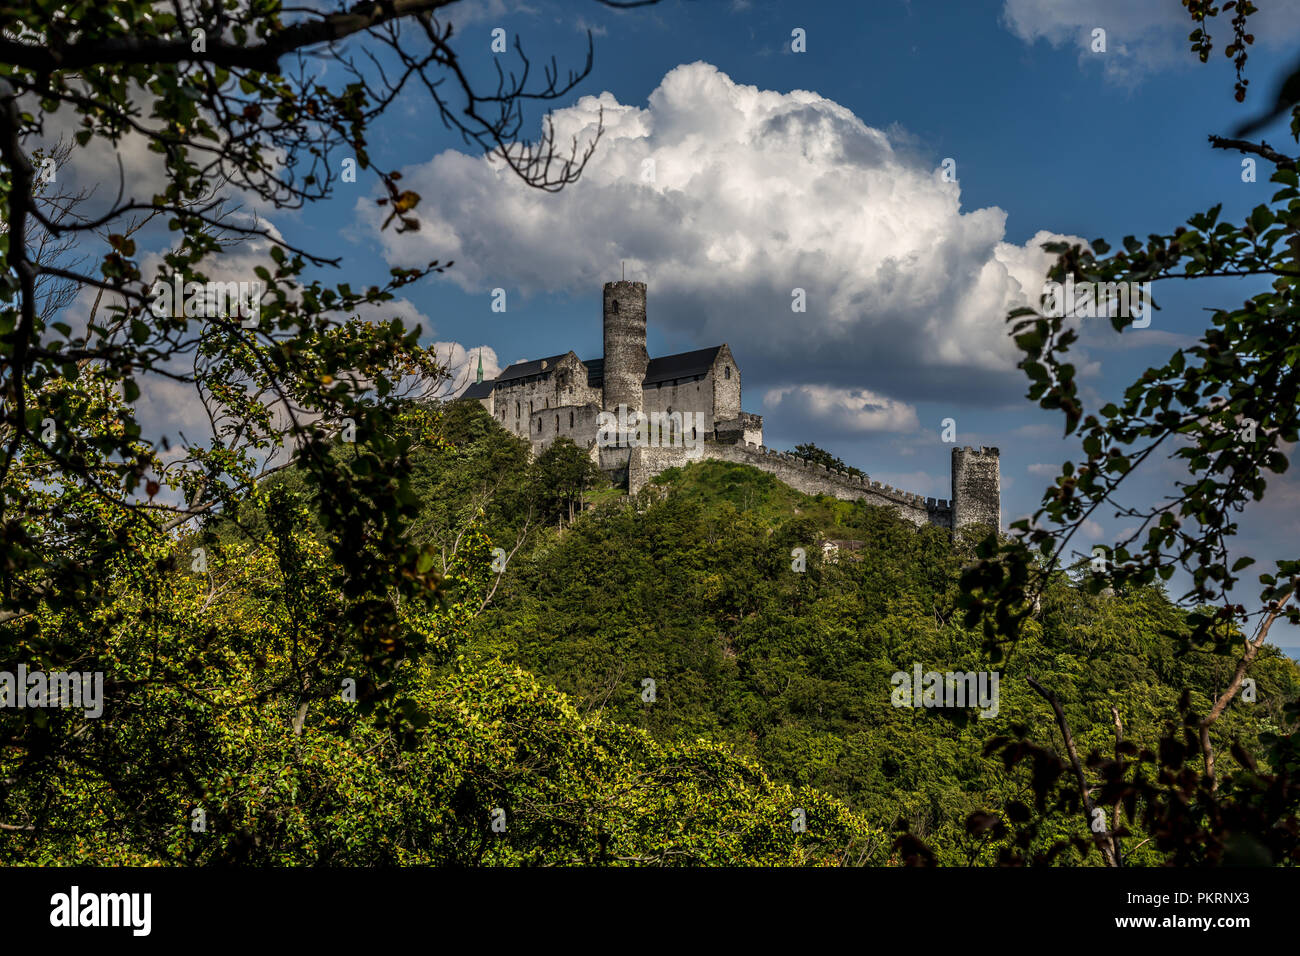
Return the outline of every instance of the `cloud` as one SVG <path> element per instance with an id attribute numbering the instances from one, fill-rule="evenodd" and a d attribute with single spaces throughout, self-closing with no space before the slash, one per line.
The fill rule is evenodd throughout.
<path id="1" fill-rule="evenodd" d="M 486 345 L 467 347 L 459 343 L 439 341 L 429 346 L 439 358 L 439 363 L 447 369 L 447 384 L 441 391 L 449 391 L 449 397 L 459 397 L 476 379 L 479 359 L 481 354 L 484 381 L 491 381 L 499 375 L 502 369 L 495 350 Z"/>
<path id="2" fill-rule="evenodd" d="M 454 258 L 447 279 L 474 293 L 501 286 L 527 294 L 556 293 L 589 298 L 626 263 L 628 278 L 648 281 L 649 319 L 674 341 L 702 346 L 729 341 L 752 380 L 783 384 L 820 383 L 849 391 L 869 382 L 873 391 L 899 402 L 938 397 L 985 404 L 1017 398 L 1023 386 L 1005 324 L 1006 311 L 1037 295 L 1052 257 L 1038 247 L 1055 234 L 1041 232 L 1023 247 L 1004 241 L 1006 213 L 995 207 L 963 211 L 959 186 L 850 112 L 812 91 L 775 92 L 737 83 L 713 66 L 698 61 L 669 71 L 643 108 L 619 103 L 610 92 L 586 97 L 553 115 L 558 141 L 590 142 L 603 111 L 603 137 L 581 181 L 555 195 L 526 187 L 501 163 L 450 149 L 403 173 L 405 185 L 422 195 L 419 234 L 378 233 L 390 263 L 407 265 Z M 357 213 L 377 231 L 384 210 L 363 199 Z M 807 311 L 791 310 L 802 288 Z"/>
<path id="3" fill-rule="evenodd" d="M 1041 463 L 1035 463 L 1027 466 L 1026 470 L 1029 474 L 1042 477 L 1053 478 L 1059 476 L 1061 469 L 1061 464 Z"/>
<path id="4" fill-rule="evenodd" d="M 1078 51 L 1080 63 L 1097 62 L 1109 80 L 1132 84 L 1147 73 L 1197 62 L 1186 37 L 1195 27 L 1185 7 L 1170 0 L 1139 2 L 1130 0 L 1005 0 L 1001 20 L 1014 35 L 1031 44 L 1042 38 L 1054 47 L 1073 47 Z M 1249 29 L 1257 38 L 1257 43 L 1279 45 L 1300 35 L 1300 0 L 1272 0 L 1249 19 Z M 1214 56 L 1223 60 L 1222 49 L 1231 39 L 1230 12 L 1211 21 L 1208 29 L 1215 41 Z M 1093 29 L 1105 29 L 1106 52 L 1093 53 Z"/>
<path id="5" fill-rule="evenodd" d="M 605 26 L 588 21 L 585 17 L 579 16 L 574 25 L 577 30 L 584 33 L 589 32 L 594 36 L 599 37 L 607 36 L 608 30 Z"/>
<path id="6" fill-rule="evenodd" d="M 799 385 L 770 389 L 764 396 L 764 406 L 767 411 L 779 413 L 786 425 L 802 419 L 818 421 L 825 427 L 851 434 L 878 432 L 904 432 L 916 430 L 919 426 L 915 408 L 863 389 L 840 389 L 817 385 Z"/>

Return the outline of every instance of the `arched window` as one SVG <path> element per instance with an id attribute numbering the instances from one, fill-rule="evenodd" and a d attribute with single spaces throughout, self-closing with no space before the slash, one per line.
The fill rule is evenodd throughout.
<path id="1" fill-rule="evenodd" d="M 724 377 L 729 380 L 731 376 L 731 370 L 729 366 L 724 366 Z"/>
<path id="2" fill-rule="evenodd" d="M 529 405 L 530 417 L 533 412 L 534 408 L 534 403 L 531 399 L 529 402 Z"/>
<path id="3" fill-rule="evenodd" d="M 538 423 L 538 427 L 539 435 L 542 431 L 542 422 L 539 417 Z"/>
<path id="4" fill-rule="evenodd" d="M 571 430 L 574 426 L 574 413 L 575 412 L 571 411 L 569 417 L 569 426 Z"/>
<path id="5" fill-rule="evenodd" d="M 519 418 L 521 410 L 520 402 L 516 401 L 516 417 Z"/>

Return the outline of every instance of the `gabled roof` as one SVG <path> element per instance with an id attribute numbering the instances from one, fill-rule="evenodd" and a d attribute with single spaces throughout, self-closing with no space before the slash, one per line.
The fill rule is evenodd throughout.
<path id="1" fill-rule="evenodd" d="M 650 359 L 643 383 L 648 385 L 675 379 L 683 379 L 705 374 L 714 366 L 722 345 Z M 548 372 L 569 352 L 541 359 L 516 363 L 508 367 L 491 383 L 481 383 L 487 388 L 480 394 L 471 395 L 467 390 L 465 397 L 485 397 L 493 385 Z M 605 360 L 601 357 L 582 361 L 587 370 L 587 383 L 590 388 L 602 386 Z"/>
<path id="2" fill-rule="evenodd" d="M 461 396 L 461 398 L 468 399 L 480 399 L 488 397 L 492 392 L 495 382 L 486 380 L 480 383 L 475 383 L 470 385 Z"/>
<path id="3" fill-rule="evenodd" d="M 706 374 L 712 367 L 722 346 L 713 347 L 651 359 L 648 365 L 644 384 L 652 384 L 668 380 Z"/>
<path id="4" fill-rule="evenodd" d="M 534 360 L 515 363 L 502 371 L 494 382 L 501 383 L 511 380 L 536 375 L 553 368 L 558 361 L 568 354 L 567 352 L 550 357 Z"/>

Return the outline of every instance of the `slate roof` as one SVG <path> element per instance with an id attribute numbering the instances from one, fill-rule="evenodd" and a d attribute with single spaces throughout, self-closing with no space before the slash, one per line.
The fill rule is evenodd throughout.
<path id="1" fill-rule="evenodd" d="M 515 363 L 502 371 L 494 382 L 501 383 L 515 379 L 539 374 L 546 370 L 550 369 L 568 353 L 561 354 L 541 359 Z"/>
<path id="2" fill-rule="evenodd" d="M 484 382 L 471 384 L 460 397 L 467 399 L 480 399 L 488 397 L 491 393 L 495 382 L 486 380 Z"/>
<path id="3" fill-rule="evenodd" d="M 650 359 L 643 384 L 649 385 L 676 379 L 684 379 L 708 373 L 715 362 L 722 346 L 716 346 L 703 349 Z M 516 363 L 506 368 L 494 381 L 472 386 L 462 397 L 473 398 L 486 397 L 492 386 L 525 377 L 541 374 L 553 368 L 567 353 L 540 359 Z M 596 358 L 583 361 L 587 369 L 589 387 L 600 387 L 603 383 L 604 358 Z M 470 393 L 476 388 L 484 388 L 482 392 Z"/>
<path id="4" fill-rule="evenodd" d="M 707 373 L 713 365 L 722 346 L 713 347 L 651 359 L 648 366 L 644 384 L 652 384 L 678 378 L 688 378 Z"/>

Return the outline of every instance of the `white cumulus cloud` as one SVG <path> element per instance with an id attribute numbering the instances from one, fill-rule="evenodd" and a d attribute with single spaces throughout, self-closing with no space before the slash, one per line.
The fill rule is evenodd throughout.
<path id="1" fill-rule="evenodd" d="M 422 196 L 418 234 L 379 233 L 389 261 L 403 266 L 451 258 L 456 264 L 445 277 L 471 292 L 505 287 L 524 293 L 561 293 L 593 299 L 603 282 L 619 277 L 625 261 L 627 278 L 648 281 L 649 322 L 688 348 L 729 342 L 751 381 L 771 386 L 818 383 L 849 390 L 866 388 L 898 401 L 940 396 L 980 402 L 1016 398 L 1021 385 L 1005 320 L 1007 310 L 1036 297 L 1052 258 L 1039 245 L 1056 235 L 1042 231 L 1023 246 L 1005 241 L 1006 212 L 997 207 L 962 210 L 960 187 L 906 149 L 895 150 L 887 133 L 866 125 L 848 109 L 816 93 L 798 89 L 785 93 L 739 84 L 710 64 L 695 62 L 670 70 L 643 108 L 620 103 L 609 92 L 583 98 L 554 115 L 557 138 L 589 143 L 603 112 L 603 137 L 581 181 L 557 194 L 527 188 L 500 163 L 450 149 L 403 173 L 405 184 Z M 363 199 L 357 213 L 377 230 L 385 211 Z M 807 311 L 791 310 L 800 289 Z"/>
<path id="2" fill-rule="evenodd" d="M 831 428 L 852 434 L 876 432 L 908 432 L 918 428 L 919 424 L 915 408 L 864 389 L 845 389 L 814 385 L 799 385 L 771 389 L 764 395 L 764 408 L 770 412 L 780 412 L 784 422 L 802 418 L 818 421 Z"/>
<path id="3" fill-rule="evenodd" d="M 1190 51 L 1188 36 L 1195 27 L 1185 6 L 1177 0 L 1005 0 L 1001 19 L 1012 33 L 1030 44 L 1042 38 L 1054 47 L 1075 47 L 1081 62 L 1098 62 L 1109 79 L 1132 83 L 1148 72 L 1198 61 Z M 1282 44 L 1300 35 L 1300 0 L 1275 0 L 1259 4 L 1259 11 L 1248 20 L 1249 30 L 1261 45 Z M 1232 40 L 1231 11 L 1210 20 L 1206 27 L 1215 41 L 1214 59 L 1224 60 L 1222 49 Z M 1093 30 L 1105 30 L 1105 52 L 1093 52 Z"/>

